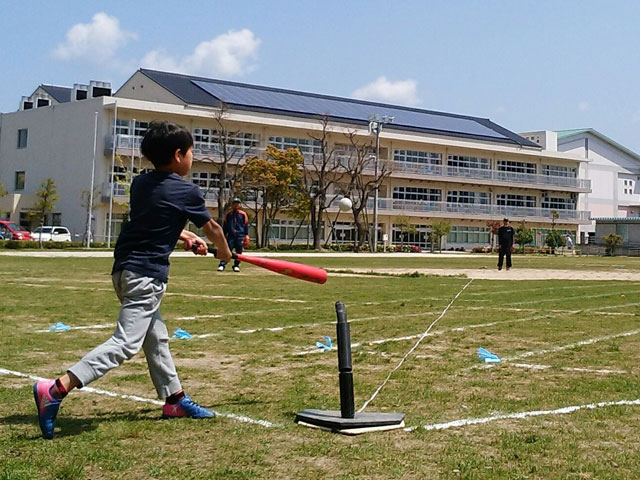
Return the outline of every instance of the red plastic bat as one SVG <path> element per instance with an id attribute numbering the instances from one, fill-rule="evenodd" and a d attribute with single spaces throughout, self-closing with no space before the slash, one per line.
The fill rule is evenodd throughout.
<path id="1" fill-rule="evenodd" d="M 299 263 L 276 259 L 251 256 L 233 253 L 232 258 L 261 267 L 277 273 L 302 280 L 320 284 L 324 284 L 327 279 L 327 272 L 320 268 Z M 215 255 L 217 250 L 209 246 L 209 253 Z M 189 242 L 185 242 L 188 249 L 195 249 L 195 246 L 191 247 Z"/>

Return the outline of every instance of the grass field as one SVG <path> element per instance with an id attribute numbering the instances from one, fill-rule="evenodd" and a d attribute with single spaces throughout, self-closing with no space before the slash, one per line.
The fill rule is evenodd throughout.
<path id="1" fill-rule="evenodd" d="M 314 344 L 328 334 L 335 340 L 335 300 L 344 301 L 351 322 L 356 408 L 361 406 L 469 280 L 461 277 L 359 275 L 331 276 L 323 287 L 287 278 L 245 265 L 240 273 L 216 273 L 213 259 L 174 258 L 168 292 L 161 310 L 171 333 L 180 326 L 195 336 L 190 340 L 172 340 L 171 347 L 185 390 L 200 403 L 221 414 L 214 421 L 162 420 L 142 353 L 90 386 L 95 389 L 140 397 L 142 401 L 90 392 L 73 392 L 61 406 L 54 441 L 41 440 L 31 393 L 32 377 L 54 377 L 110 336 L 119 307 L 110 282 L 110 258 L 50 259 L 0 256 L 0 319 L 0 480 L 43 478 L 76 479 L 216 479 L 291 478 L 370 479 L 404 478 L 427 479 L 637 479 L 640 471 L 640 310 L 636 282 L 474 280 L 368 407 L 367 411 L 404 412 L 408 429 L 350 437 L 304 428 L 292 422 L 297 412 L 306 408 L 339 409 L 336 351 L 321 353 Z M 339 269 L 389 267 L 418 268 L 494 268 L 495 258 L 393 258 L 301 258 L 307 263 Z M 515 257 L 517 268 L 581 269 L 587 271 L 640 270 L 639 259 L 580 257 Z M 482 346 L 503 357 L 503 363 L 487 369 L 477 358 L 476 349 Z M 59 320 L 72 326 L 72 331 L 57 333 L 45 331 Z"/>

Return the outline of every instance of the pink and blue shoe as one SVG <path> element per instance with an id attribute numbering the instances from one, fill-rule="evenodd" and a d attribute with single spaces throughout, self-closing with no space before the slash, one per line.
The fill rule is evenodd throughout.
<path id="1" fill-rule="evenodd" d="M 182 417 L 198 419 L 209 418 L 213 418 L 216 416 L 214 412 L 203 407 L 194 402 L 186 393 L 183 398 L 174 404 L 165 403 L 163 407 L 163 418 L 180 418 Z"/>
<path id="2" fill-rule="evenodd" d="M 38 422 L 44 438 L 48 439 L 52 439 L 54 430 L 55 420 L 62 400 L 54 398 L 50 393 L 51 387 L 55 384 L 55 380 L 44 380 L 36 382 L 33 386 L 33 392 L 38 414 Z"/>

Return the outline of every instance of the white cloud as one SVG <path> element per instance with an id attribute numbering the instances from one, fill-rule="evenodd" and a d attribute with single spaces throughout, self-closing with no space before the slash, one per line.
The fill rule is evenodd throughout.
<path id="1" fill-rule="evenodd" d="M 589 110 L 590 106 L 588 102 L 586 101 L 582 101 L 578 103 L 578 110 L 582 112 L 585 112 Z"/>
<path id="2" fill-rule="evenodd" d="M 143 67 L 184 73 L 226 77 L 240 76 L 256 68 L 251 62 L 256 56 L 261 40 L 255 37 L 252 31 L 248 29 L 238 31 L 230 31 L 197 45 L 192 53 L 182 59 L 176 59 L 167 54 L 164 50 L 155 50 L 148 53 L 140 62 Z"/>
<path id="3" fill-rule="evenodd" d="M 63 60 L 72 60 L 79 59 L 99 63 L 112 59 L 118 49 L 125 45 L 129 40 L 137 38 L 137 34 L 122 30 L 118 19 L 103 12 L 99 12 L 94 15 L 90 24 L 76 24 L 67 31 L 65 41 L 57 45 L 52 52 L 53 57 Z"/>
<path id="4" fill-rule="evenodd" d="M 421 102 L 417 95 L 417 82 L 414 80 L 389 81 L 385 76 L 381 76 L 371 83 L 359 88 L 352 93 L 353 97 L 358 99 L 376 101 L 413 106 Z"/>

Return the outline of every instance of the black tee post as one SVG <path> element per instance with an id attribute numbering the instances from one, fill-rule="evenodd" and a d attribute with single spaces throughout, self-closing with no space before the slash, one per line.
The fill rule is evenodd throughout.
<path id="1" fill-rule="evenodd" d="M 337 301 L 335 305 L 337 317 L 338 367 L 339 365 L 339 380 L 340 394 L 341 414 L 342 418 L 354 418 L 355 413 L 352 366 L 350 328 L 347 319 L 346 309 L 342 301 Z"/>

